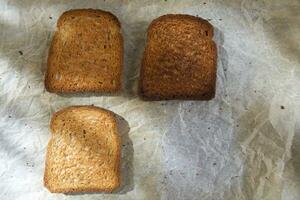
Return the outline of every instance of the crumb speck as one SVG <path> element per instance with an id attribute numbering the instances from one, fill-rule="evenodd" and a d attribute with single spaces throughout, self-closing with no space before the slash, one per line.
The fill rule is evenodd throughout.
<path id="1" fill-rule="evenodd" d="M 236 125 L 236 127 L 239 127 L 239 125 Z"/>
<path id="2" fill-rule="evenodd" d="M 23 52 L 22 51 L 18 51 L 20 55 L 23 55 Z"/>
<path id="3" fill-rule="evenodd" d="M 8 117 L 10 118 L 13 117 L 9 115 Z"/>
<path id="4" fill-rule="evenodd" d="M 208 130 L 210 130 L 210 127 L 208 127 Z"/>
<path id="5" fill-rule="evenodd" d="M 214 167 L 217 163 L 213 163 Z"/>
<path id="6" fill-rule="evenodd" d="M 146 138 L 143 139 L 146 140 Z"/>
<path id="7" fill-rule="evenodd" d="M 281 107 L 280 105 L 281 109 L 285 109 L 285 108 L 282 104 Z"/>
<path id="8" fill-rule="evenodd" d="M 56 73 L 55 78 L 57 80 L 61 80 L 61 75 L 58 73 Z"/>
<path id="9" fill-rule="evenodd" d="M 50 19 L 52 19 L 51 15 L 49 18 Z"/>
<path id="10" fill-rule="evenodd" d="M 219 20 L 220 21 L 222 21 L 221 17 Z"/>
<path id="11" fill-rule="evenodd" d="M 202 3 L 205 5 L 206 5 L 206 2 Z"/>

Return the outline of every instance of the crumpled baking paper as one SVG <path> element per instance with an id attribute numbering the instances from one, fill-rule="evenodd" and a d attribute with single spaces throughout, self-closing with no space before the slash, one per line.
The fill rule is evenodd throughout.
<path id="1" fill-rule="evenodd" d="M 76 1 L 0 0 L 0 173 L 0 199 L 6 200 L 43 199 L 141 199 L 250 200 L 285 200 L 300 199 L 300 171 L 299 156 L 300 118 L 299 114 L 300 106 L 300 2 L 296 0 L 280 1 L 242 1 L 238 0 L 226 1 L 178 1 L 172 0 L 150 1 L 127 0 L 119 1 Z M 46 147 L 50 137 L 49 122 L 52 113 L 66 106 L 91 104 L 109 109 L 125 119 L 122 127 L 122 187 L 113 194 L 98 193 L 69 195 L 65 194 L 51 194 L 43 185 L 43 177 Z M 215 40 L 218 47 L 218 66 L 217 91 L 215 99 L 207 102 L 195 101 L 175 101 L 143 102 L 137 97 L 136 89 L 142 53 L 145 43 L 147 26 L 155 18 L 166 13 L 183 13 L 199 16 L 209 20 L 215 28 Z M 73 8 L 94 8 L 108 10 L 115 14 L 121 21 L 125 44 L 124 89 L 120 94 L 111 96 L 94 94 L 60 95 L 46 93 L 43 82 L 46 65 L 47 53 L 58 17 L 65 11 Z"/>

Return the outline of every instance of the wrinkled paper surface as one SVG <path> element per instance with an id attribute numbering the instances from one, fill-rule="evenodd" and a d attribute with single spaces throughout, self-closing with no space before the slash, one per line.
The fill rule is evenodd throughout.
<path id="1" fill-rule="evenodd" d="M 0 173 L 0 199 L 22 200 L 27 199 L 139 199 L 252 200 L 300 199 L 300 128 L 299 124 L 300 94 L 300 2 L 296 0 L 282 1 L 176 1 L 172 0 L 160 1 L 105 1 L 11 0 L 0 0 Z M 46 147 L 50 137 L 49 122 L 52 113 L 66 106 L 91 104 L 109 109 L 123 117 L 131 130 L 122 132 L 122 163 L 123 187 L 112 195 L 99 193 L 70 195 L 60 194 L 51 194 L 43 185 L 43 177 Z M 137 98 L 136 89 L 142 53 L 145 43 L 147 26 L 155 18 L 166 13 L 182 13 L 196 15 L 209 20 L 215 28 L 215 40 L 218 47 L 218 74 L 216 99 L 207 102 L 195 101 L 175 101 L 143 102 Z M 111 96 L 94 94 L 58 95 L 46 92 L 43 84 L 48 49 L 55 29 L 56 21 L 62 12 L 72 8 L 97 8 L 113 12 L 121 21 L 125 44 L 124 89 L 120 94 Z"/>

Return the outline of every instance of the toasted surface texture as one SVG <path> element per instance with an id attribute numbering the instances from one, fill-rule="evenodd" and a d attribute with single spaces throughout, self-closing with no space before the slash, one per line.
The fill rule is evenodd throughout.
<path id="1" fill-rule="evenodd" d="M 81 92 L 117 92 L 121 87 L 121 77 L 123 61 L 123 42 L 119 20 L 112 14 L 106 11 L 89 9 L 69 10 L 62 14 L 58 20 L 57 25 L 57 30 L 54 35 L 48 56 L 48 68 L 46 73 L 45 82 L 46 89 L 50 92 L 62 93 Z"/>
<path id="2" fill-rule="evenodd" d="M 50 126 L 52 137 L 49 142 L 47 149 L 46 163 L 44 177 L 44 184 L 51 192 L 60 193 L 89 192 L 110 192 L 120 186 L 120 139 L 118 135 L 115 117 L 112 112 L 97 107 L 89 106 L 73 106 L 64 109 L 54 114 L 52 118 Z"/>
<path id="3" fill-rule="evenodd" d="M 214 97 L 215 93 L 217 51 L 215 43 L 212 39 L 213 35 L 213 27 L 209 22 L 201 18 L 187 15 L 173 14 L 169 14 L 160 17 L 154 20 L 149 26 L 147 36 L 147 41 L 144 53 L 141 70 L 139 86 L 139 94 L 144 100 L 185 99 L 196 100 L 208 100 Z"/>

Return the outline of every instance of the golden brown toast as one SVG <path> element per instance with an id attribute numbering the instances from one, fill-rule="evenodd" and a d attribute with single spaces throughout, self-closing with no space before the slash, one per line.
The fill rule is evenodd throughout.
<path id="1" fill-rule="evenodd" d="M 116 118 L 112 112 L 97 107 L 89 106 L 72 106 L 61 110 L 53 115 L 50 126 L 52 137 L 49 142 L 47 149 L 46 164 L 44 178 L 44 184 L 51 192 L 60 193 L 89 192 L 110 192 L 120 186 L 120 139 L 117 130 Z"/>
<path id="2" fill-rule="evenodd" d="M 48 59 L 48 68 L 46 73 L 45 82 L 46 89 L 50 92 L 62 93 L 87 92 L 117 92 L 121 87 L 121 78 L 123 62 L 123 41 L 121 33 L 121 27 L 117 17 L 110 13 L 102 10 L 84 9 L 66 11 L 58 20 L 57 27 L 49 52 Z"/>
<path id="3" fill-rule="evenodd" d="M 213 35 L 213 27 L 209 22 L 201 18 L 188 15 L 174 14 L 167 14 L 156 19 L 149 25 L 147 36 L 147 41 L 142 62 L 139 85 L 139 95 L 146 100 L 162 100 L 175 99 L 198 100 L 208 100 L 213 98 L 215 94 L 216 76 L 217 51 L 215 43 L 212 39 Z"/>

